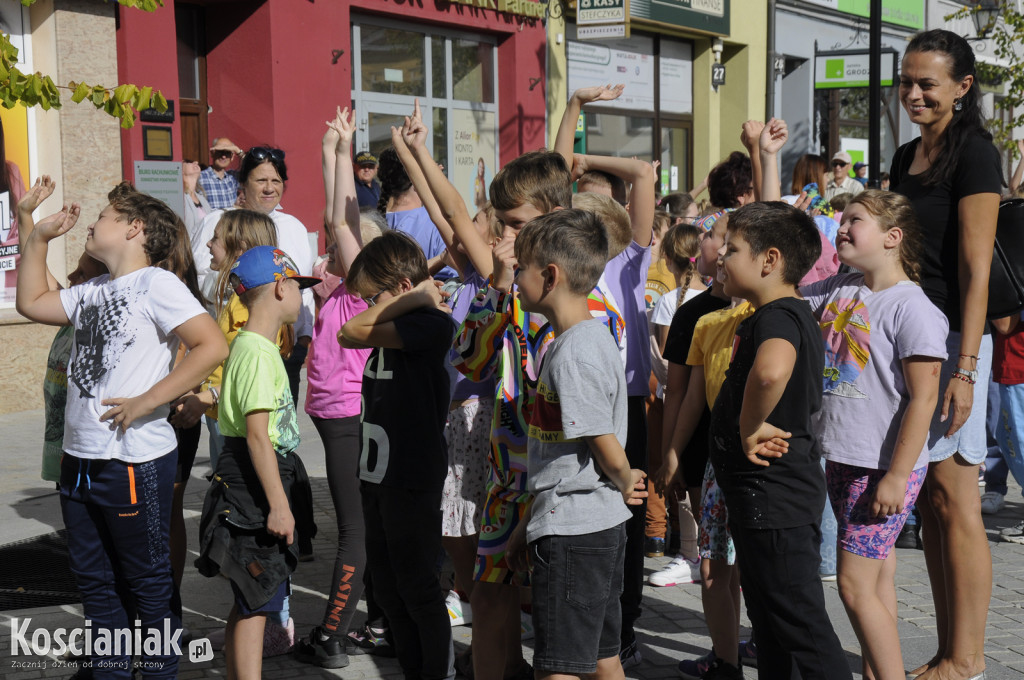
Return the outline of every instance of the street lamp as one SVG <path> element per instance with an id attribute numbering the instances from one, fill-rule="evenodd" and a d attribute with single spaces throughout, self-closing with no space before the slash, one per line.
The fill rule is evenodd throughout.
<path id="1" fill-rule="evenodd" d="M 972 14 L 972 19 L 975 26 L 978 38 L 983 39 L 994 26 L 1000 14 L 1001 0 L 980 0 L 977 5 Z"/>

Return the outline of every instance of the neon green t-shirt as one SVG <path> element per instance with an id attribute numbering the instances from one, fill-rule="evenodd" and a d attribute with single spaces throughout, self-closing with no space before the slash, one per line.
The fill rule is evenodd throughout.
<path id="1" fill-rule="evenodd" d="M 300 440 L 297 419 L 287 376 L 278 346 L 259 334 L 241 330 L 231 344 L 230 353 L 224 368 L 218 421 L 221 433 L 227 437 L 246 437 L 246 415 L 256 411 L 269 411 L 268 435 L 275 451 L 282 456 L 298 448 Z"/>

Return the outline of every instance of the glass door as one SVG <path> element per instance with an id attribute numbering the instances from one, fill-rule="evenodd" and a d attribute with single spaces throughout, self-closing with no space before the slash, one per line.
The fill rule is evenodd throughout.
<path id="1" fill-rule="evenodd" d="M 391 144 L 391 126 L 400 127 L 418 99 L 424 121 L 431 133 L 427 144 L 435 161 L 440 164 L 473 215 L 486 201 L 490 182 L 498 164 L 497 115 L 497 43 L 488 36 L 470 35 L 423 26 L 368 17 L 353 18 L 352 36 L 353 54 L 352 101 L 358 116 L 355 144 L 357 150 L 368 150 L 376 154 Z"/>

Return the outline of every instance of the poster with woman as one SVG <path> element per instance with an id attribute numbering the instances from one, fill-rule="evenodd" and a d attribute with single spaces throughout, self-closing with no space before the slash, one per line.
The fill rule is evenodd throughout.
<path id="1" fill-rule="evenodd" d="M 493 176 L 496 163 L 496 142 L 495 117 L 493 113 L 473 110 L 452 110 L 451 115 L 451 125 L 453 144 L 449 174 L 452 184 L 458 189 L 466 204 L 470 215 L 476 214 L 489 199 L 489 187 Z"/>

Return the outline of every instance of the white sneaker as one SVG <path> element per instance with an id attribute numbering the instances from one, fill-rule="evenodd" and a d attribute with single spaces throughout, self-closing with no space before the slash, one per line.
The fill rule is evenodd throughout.
<path id="1" fill-rule="evenodd" d="M 469 602 L 462 601 L 457 591 L 451 590 L 446 597 L 446 604 L 452 627 L 471 624 L 472 620 L 472 613 Z"/>
<path id="2" fill-rule="evenodd" d="M 1005 496 L 997 492 L 994 491 L 990 492 L 985 492 L 981 497 L 981 510 L 982 514 L 990 515 L 998 513 L 1005 505 Z"/>
<path id="3" fill-rule="evenodd" d="M 700 569 L 700 559 L 691 561 L 681 555 L 676 555 L 665 568 L 650 575 L 648 581 L 651 586 L 662 587 L 696 583 L 701 582 Z"/>

